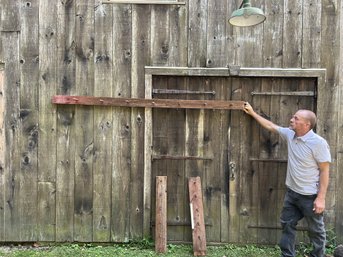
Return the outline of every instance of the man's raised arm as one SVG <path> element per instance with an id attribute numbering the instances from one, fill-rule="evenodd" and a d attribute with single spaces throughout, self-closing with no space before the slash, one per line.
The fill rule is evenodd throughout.
<path id="1" fill-rule="evenodd" d="M 244 105 L 244 111 L 255 119 L 261 126 L 270 131 L 276 133 L 278 129 L 279 126 L 268 120 L 263 117 L 255 112 L 252 107 L 247 101 Z"/>

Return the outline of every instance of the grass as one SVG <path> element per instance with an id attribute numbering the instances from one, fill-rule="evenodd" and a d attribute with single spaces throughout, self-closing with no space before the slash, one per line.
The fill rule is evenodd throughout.
<path id="1" fill-rule="evenodd" d="M 25 246 L 0 246 L 0 257 L 111 257 L 115 256 L 136 257 L 148 257 L 152 256 L 165 257 L 189 257 L 193 256 L 193 252 L 192 245 L 172 244 L 168 244 L 168 249 L 166 254 L 156 254 L 153 241 L 148 239 L 140 241 L 123 244 L 102 245 L 90 244 L 56 244 L 46 245 L 48 244 Z M 281 253 L 279 247 L 273 247 L 250 245 L 240 245 L 226 244 L 228 245 L 212 246 L 207 246 L 207 256 L 214 257 L 279 257 Z M 297 249 L 297 257 L 302 257 L 310 252 L 310 247 L 305 244 L 300 244 Z M 332 254 L 336 244 L 335 241 L 335 237 L 331 235 L 327 245 L 327 254 Z"/>
<path id="2" fill-rule="evenodd" d="M 38 247 L 24 247 L 0 248 L 0 256 L 3 257 L 81 257 L 111 257 L 115 256 L 136 257 L 148 257 L 152 256 L 167 257 L 188 257 L 193 256 L 193 250 L 191 245 L 181 245 L 169 244 L 167 253 L 163 254 L 156 254 L 153 245 L 150 245 L 138 243 L 131 243 L 129 244 L 122 244 L 107 246 L 84 244 L 85 245 L 73 244 L 57 245 Z M 245 246 L 226 245 L 222 246 L 207 246 L 207 256 L 220 257 L 226 256 L 227 257 L 276 257 L 280 256 L 280 250 L 276 247 L 260 247 L 249 245 Z"/>

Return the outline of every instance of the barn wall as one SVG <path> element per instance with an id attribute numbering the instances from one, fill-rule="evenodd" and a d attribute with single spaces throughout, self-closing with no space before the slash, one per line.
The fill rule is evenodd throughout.
<path id="1" fill-rule="evenodd" d="M 97 0 L 64 0 L 53 2 L 46 0 L 2 0 L 1 4 L 0 43 L 0 62 L 5 63 L 2 95 L 5 99 L 4 123 L 5 129 L 2 133 L 5 144 L 0 155 L 4 162 L 0 171 L 0 241 L 79 241 L 120 242 L 143 237 L 143 201 L 144 131 L 145 113 L 143 109 L 56 106 L 51 104 L 50 98 L 55 94 L 124 97 L 145 97 L 144 66 L 222 67 L 237 65 L 244 67 L 313 68 L 327 68 L 326 88 L 318 98 L 318 113 L 327 119 L 319 121 L 318 132 L 328 140 L 331 147 L 333 158 L 327 217 L 329 227 L 335 228 L 339 240 L 343 241 L 343 223 L 340 218 L 343 211 L 342 187 L 343 177 L 339 172 L 342 168 L 342 125 L 343 121 L 342 90 L 342 32 L 343 22 L 341 1 L 321 0 L 306 1 L 270 0 L 252 0 L 254 6 L 261 6 L 267 16 L 266 23 L 250 28 L 236 28 L 227 23 L 228 15 L 239 6 L 241 1 L 215 0 L 186 1 L 186 5 L 154 5 L 102 4 Z"/>

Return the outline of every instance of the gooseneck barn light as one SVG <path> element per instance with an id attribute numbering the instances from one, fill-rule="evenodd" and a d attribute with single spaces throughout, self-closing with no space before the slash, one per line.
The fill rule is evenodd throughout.
<path id="1" fill-rule="evenodd" d="M 261 9 L 255 7 L 251 7 L 250 0 L 243 0 L 243 1 L 239 9 L 235 10 L 231 15 L 229 19 L 229 23 L 235 26 L 245 27 L 249 26 L 253 26 L 261 23 L 265 21 L 266 17 Z"/>

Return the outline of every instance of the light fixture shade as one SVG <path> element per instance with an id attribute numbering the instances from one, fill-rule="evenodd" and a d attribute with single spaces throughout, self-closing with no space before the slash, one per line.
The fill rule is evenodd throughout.
<path id="1" fill-rule="evenodd" d="M 253 7 L 252 6 L 251 8 L 249 3 L 248 6 L 234 11 L 231 16 L 229 20 L 229 23 L 235 26 L 245 27 L 248 26 L 253 26 L 261 23 L 265 21 L 266 17 L 261 9 Z"/>

